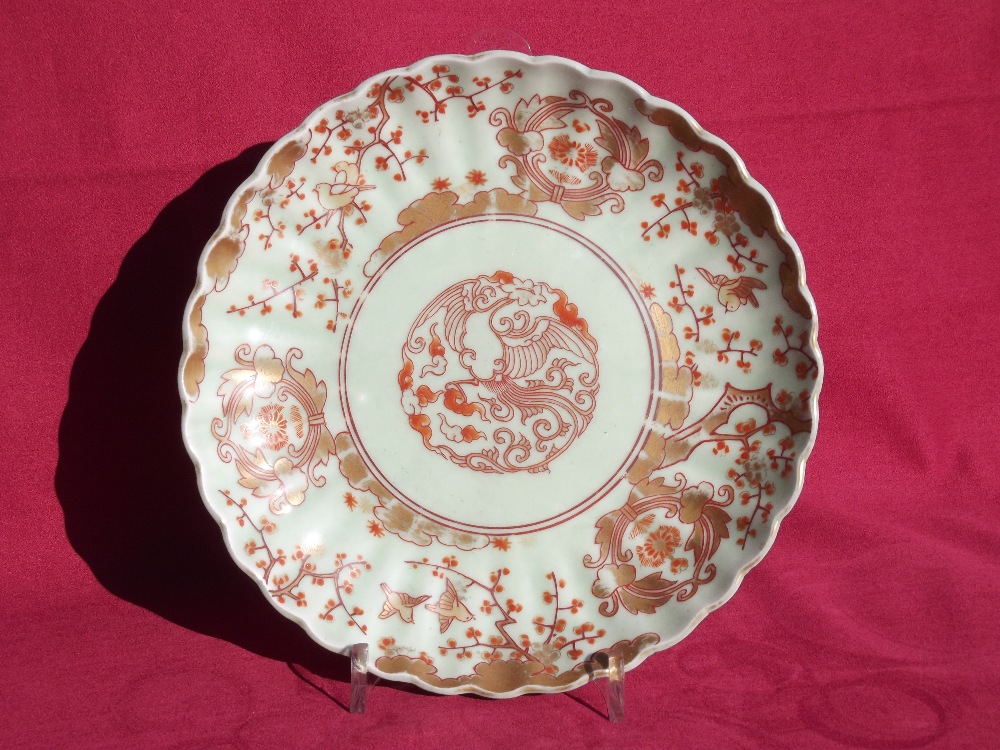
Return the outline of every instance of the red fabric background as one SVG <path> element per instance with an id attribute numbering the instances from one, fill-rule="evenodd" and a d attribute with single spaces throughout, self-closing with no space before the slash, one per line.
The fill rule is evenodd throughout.
<path id="1" fill-rule="evenodd" d="M 442 747 L 984 747 L 997 744 L 998 648 L 997 416 L 989 385 L 997 376 L 997 209 L 993 188 L 999 166 L 1000 8 L 994 0 L 850 3 L 585 3 L 545 0 L 508 6 L 435 2 L 368 5 L 279 1 L 240 9 L 146 1 L 128 4 L 77 2 L 11 4 L 0 27 L 0 153 L 4 167 L 0 243 L 3 498 L 0 618 L 0 745 L 20 747 L 409 746 Z M 803 252 L 819 313 L 826 374 L 819 434 L 803 494 L 769 555 L 733 599 L 682 643 L 628 674 L 626 723 L 609 725 L 597 685 L 571 693 L 499 701 L 435 696 L 391 683 L 379 683 L 362 718 L 345 713 L 347 662 L 322 650 L 272 608 L 229 560 L 218 531 L 202 507 L 180 436 L 175 378 L 183 307 L 194 281 L 196 261 L 228 197 L 271 143 L 319 104 L 381 71 L 439 52 L 468 51 L 470 34 L 499 25 L 528 36 L 536 53 L 561 55 L 622 74 L 688 109 L 706 128 L 729 141 L 775 198 Z"/>

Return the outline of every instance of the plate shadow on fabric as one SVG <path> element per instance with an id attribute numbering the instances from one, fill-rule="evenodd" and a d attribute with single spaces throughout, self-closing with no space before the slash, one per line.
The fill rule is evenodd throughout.
<path id="1" fill-rule="evenodd" d="M 68 402 L 61 418 L 55 488 L 64 512 L 66 533 L 72 546 L 108 592 L 192 631 L 222 639 L 262 656 L 285 662 L 299 679 L 305 679 L 296 664 L 315 678 L 350 682 L 349 661 L 316 645 L 298 625 L 276 614 L 251 580 L 232 563 L 219 530 L 201 501 L 193 466 L 181 439 L 181 408 L 177 393 L 177 372 L 183 348 L 179 323 L 191 290 L 199 256 L 221 218 L 227 199 L 253 170 L 271 144 L 266 142 L 206 171 L 194 184 L 164 207 L 145 234 L 129 249 L 116 278 L 96 307 L 88 336 L 76 357 L 71 373 Z M 417 690 L 401 683 L 394 689 Z"/>

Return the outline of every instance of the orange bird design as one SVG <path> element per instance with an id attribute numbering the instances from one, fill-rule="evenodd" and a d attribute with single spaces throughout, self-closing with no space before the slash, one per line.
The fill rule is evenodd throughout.
<path id="1" fill-rule="evenodd" d="M 387 619 L 398 613 L 404 622 L 411 624 L 414 622 L 413 615 L 413 608 L 430 599 L 429 595 L 415 597 L 403 592 L 395 592 L 386 584 L 382 582 L 381 586 L 386 598 L 382 611 L 379 615 L 379 619 Z"/>
<path id="2" fill-rule="evenodd" d="M 695 268 L 718 292 L 719 303 L 729 312 L 733 312 L 737 310 L 743 305 L 749 302 L 754 307 L 758 307 L 759 303 L 755 295 L 754 289 L 767 289 L 766 284 L 758 279 L 745 276 L 730 279 L 724 275 L 713 275 L 704 268 Z"/>
<path id="3" fill-rule="evenodd" d="M 456 590 L 450 579 L 446 579 L 446 589 L 436 604 L 425 604 L 426 609 L 438 615 L 440 622 L 440 633 L 446 632 L 454 620 L 461 622 L 468 622 L 473 619 L 473 614 L 460 600 Z"/>
<path id="4" fill-rule="evenodd" d="M 459 361 L 478 383 L 508 379 L 519 379 L 534 375 L 545 365 L 549 352 L 554 348 L 566 351 L 594 365 L 597 345 L 591 336 L 547 315 L 531 320 L 518 316 L 517 308 L 530 309 L 547 299 L 542 289 L 551 295 L 552 291 L 545 285 L 535 285 L 538 293 L 522 288 L 522 296 L 506 297 L 490 302 L 488 297 L 478 297 L 478 284 L 466 282 L 454 285 L 427 306 L 414 327 L 421 325 L 439 309 L 445 308 L 445 335 L 452 348 L 459 353 Z M 514 283 L 529 285 L 533 283 L 513 279 Z M 504 323 L 499 321 L 503 316 L 513 316 Z"/>
<path id="5" fill-rule="evenodd" d="M 476 409 L 487 421 L 510 422 L 518 414 L 523 425 L 532 417 L 543 413 L 544 431 L 536 433 L 536 450 L 548 454 L 543 464 L 531 467 L 532 471 L 542 470 L 584 430 L 592 418 L 597 390 L 596 374 L 584 374 L 577 379 L 584 393 L 574 391 L 576 382 L 566 374 L 565 368 L 575 363 L 566 357 L 550 361 L 550 352 L 557 350 L 596 370 L 597 343 L 584 327 L 577 327 L 544 312 L 542 305 L 562 293 L 545 285 L 521 280 L 498 271 L 495 276 L 453 285 L 430 304 L 414 324 L 414 330 L 443 309 L 445 338 L 458 356 L 458 363 L 471 378 L 448 382 L 445 392 L 453 400 L 458 397 L 470 414 Z M 495 279 L 514 290 L 500 295 L 483 292 Z M 489 416 L 475 398 L 478 388 L 488 392 Z M 548 450 L 551 440 L 571 434 L 560 449 Z M 504 459 L 494 470 L 516 470 L 522 467 L 507 464 Z M 468 385 L 473 395 L 465 393 Z"/>

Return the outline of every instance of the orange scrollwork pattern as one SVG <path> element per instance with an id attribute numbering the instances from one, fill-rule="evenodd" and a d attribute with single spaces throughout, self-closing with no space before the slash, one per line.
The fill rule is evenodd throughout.
<path id="1" fill-rule="evenodd" d="M 646 185 L 647 178 L 655 182 L 663 179 L 664 171 L 660 161 L 647 158 L 651 146 L 638 128 L 610 115 L 614 107 L 608 100 L 591 98 L 581 91 L 572 90 L 567 97 L 535 95 L 519 101 L 512 111 L 502 107 L 495 109 L 490 116 L 490 124 L 500 128 L 495 139 L 509 152 L 499 160 L 500 167 L 513 166 L 517 173 L 511 178 L 528 201 L 558 203 L 568 215 L 579 220 L 602 213 L 602 204 L 611 202 L 611 213 L 619 213 L 625 209 L 624 194 L 642 190 Z"/>
<path id="2" fill-rule="evenodd" d="M 783 389 L 775 397 L 770 386 L 749 391 L 727 384 L 721 397 L 702 417 L 681 427 L 687 418 L 695 380 L 689 366 L 679 364 L 679 349 L 670 316 L 655 303 L 650 309 L 656 322 L 666 373 L 661 389 L 674 394 L 671 410 L 658 413 L 654 430 L 649 434 L 640 457 L 631 465 L 627 476 L 632 488 L 625 504 L 601 517 L 596 524 L 598 553 L 584 555 L 584 566 L 596 571 L 590 592 L 601 601 L 599 612 L 609 618 L 623 609 L 632 614 L 651 613 L 671 600 L 686 601 L 716 577 L 716 567 L 711 561 L 725 539 L 730 538 L 733 518 L 737 514 L 736 530 L 743 534 L 735 543 L 745 549 L 749 538 L 758 536 L 756 525 L 766 524 L 773 506 L 766 498 L 776 492 L 773 477 L 789 475 L 794 435 L 812 429 L 803 398 L 795 398 Z M 689 472 L 675 472 L 670 480 L 663 475 L 673 467 L 683 464 L 699 449 L 733 462 L 726 476 L 731 481 L 717 487 L 709 481 L 692 481 Z"/>
<path id="3" fill-rule="evenodd" d="M 278 357 L 269 345 L 255 347 L 243 343 L 233 355 L 240 366 L 224 373 L 217 394 L 221 397 L 223 416 L 212 420 L 211 430 L 218 443 L 217 454 L 226 463 L 234 462 L 241 476 L 238 484 L 250 490 L 255 497 L 266 499 L 271 512 L 280 514 L 303 502 L 308 488 L 324 486 L 326 479 L 316 473 L 319 466 L 326 464 L 333 453 L 333 438 L 327 427 L 323 411 L 327 396 L 326 386 L 309 370 L 298 371 L 292 363 L 301 357 L 301 350 L 291 348 L 284 359 Z"/>
<path id="4" fill-rule="evenodd" d="M 702 584 L 710 582 L 715 576 L 716 567 L 708 562 L 718 549 L 722 540 L 729 537 L 728 525 L 732 518 L 724 509 L 733 502 L 735 493 L 731 486 L 725 484 L 717 490 L 709 481 L 692 486 L 684 474 L 678 472 L 672 485 L 659 478 L 642 481 L 635 485 L 625 505 L 598 520 L 597 542 L 601 552 L 596 556 L 585 556 L 585 565 L 599 570 L 591 592 L 603 601 L 598 609 L 602 615 L 612 616 L 622 607 L 632 613 L 651 613 L 675 596 L 679 602 L 691 598 Z M 690 568 L 687 559 L 673 555 L 685 534 L 684 548 L 693 554 L 694 564 L 687 576 L 666 579 L 658 570 L 638 578 L 636 566 L 630 563 L 636 555 L 645 567 L 658 568 L 669 558 L 671 573 L 676 574 Z M 624 536 L 629 529 L 631 538 L 644 535 L 646 540 L 634 554 Z M 676 526 L 659 524 L 653 529 L 658 519 L 679 521 L 682 532 Z"/>
<path id="5" fill-rule="evenodd" d="M 402 405 L 410 427 L 421 434 L 425 447 L 458 465 L 485 473 L 545 472 L 550 462 L 563 453 L 591 422 L 599 389 L 598 345 L 565 292 L 546 283 L 517 278 L 507 271 L 499 271 L 453 284 L 424 308 L 411 328 L 402 351 L 403 366 L 398 374 Z"/>

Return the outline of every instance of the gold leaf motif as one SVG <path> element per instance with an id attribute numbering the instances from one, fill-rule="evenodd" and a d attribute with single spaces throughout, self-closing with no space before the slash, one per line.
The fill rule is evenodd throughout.
<path id="1" fill-rule="evenodd" d="M 339 468 L 341 473 L 353 488 L 363 492 L 370 492 L 381 500 L 391 499 L 392 495 L 385 487 L 372 476 L 357 450 L 349 433 L 343 432 L 337 434 L 333 444 L 339 461 Z"/>
<path id="2" fill-rule="evenodd" d="M 317 444 L 315 455 L 317 458 L 317 464 L 324 465 L 328 463 L 330 456 L 335 455 L 334 441 L 332 433 L 324 426 L 321 433 L 320 438 Z"/>
<path id="3" fill-rule="evenodd" d="M 621 155 L 618 142 L 610 126 L 602 120 L 598 120 L 598 124 L 600 135 L 593 140 L 599 146 L 610 153 L 612 157 L 617 161 L 621 161 Z"/>
<path id="4" fill-rule="evenodd" d="M 241 464 L 237 463 L 237 467 L 241 475 L 241 479 L 237 481 L 240 485 L 252 491 L 256 490 L 265 484 L 264 482 L 256 477 L 248 470 L 244 468 Z"/>
<path id="5" fill-rule="evenodd" d="M 477 683 L 482 689 L 491 693 L 499 693 L 510 692 L 519 686 L 527 684 L 535 684 L 545 675 L 544 666 L 537 662 L 524 662 L 512 660 L 498 660 L 493 662 L 481 662 L 475 666 L 475 678 Z M 546 675 L 549 681 L 556 684 L 557 679 Z"/>
<path id="6" fill-rule="evenodd" d="M 308 393 L 315 406 L 317 412 L 322 412 L 327 400 L 327 389 L 325 383 L 318 382 L 313 372 L 307 368 L 300 372 L 293 367 L 291 363 L 291 358 L 290 356 L 286 370 L 290 377 L 302 386 L 304 390 Z"/>
<path id="7" fill-rule="evenodd" d="M 661 359 L 660 392 L 659 399 L 654 414 L 654 421 L 666 428 L 679 429 L 689 415 L 690 403 L 694 392 L 692 371 L 689 367 L 678 364 L 681 352 L 673 328 L 673 322 L 671 317 L 663 307 L 654 302 L 650 310 L 656 332 Z M 655 441 L 649 448 L 656 451 L 658 447 Z"/>
<path id="8" fill-rule="evenodd" d="M 216 393 L 222 397 L 222 407 L 224 412 L 232 412 L 234 418 L 251 413 L 254 395 L 253 387 L 247 387 L 247 383 L 254 378 L 254 371 L 246 368 L 235 368 L 222 374 L 222 383 Z M 235 404 L 232 399 L 236 399 Z"/>
<path id="9" fill-rule="evenodd" d="M 522 132 L 512 128 L 502 128 L 497 135 L 497 142 L 514 155 L 522 156 L 531 152 L 541 150 L 545 141 L 542 135 L 535 131 Z"/>
<path id="10" fill-rule="evenodd" d="M 566 100 L 561 97 L 555 96 L 549 96 L 542 98 L 536 94 L 527 100 L 521 99 L 515 107 L 513 118 L 514 125 L 521 131 L 525 130 L 528 121 L 544 106 Z M 559 115 L 551 114 L 541 122 L 533 125 L 534 130 L 552 129 L 565 127 L 565 123 Z"/>
<path id="11" fill-rule="evenodd" d="M 523 662 L 512 660 L 499 660 L 492 662 L 482 662 L 476 666 L 474 674 L 453 678 L 438 677 L 437 668 L 421 659 L 397 654 L 378 658 L 375 663 L 377 669 L 386 674 L 407 674 L 430 686 L 445 689 L 466 689 L 472 693 L 488 697 L 515 691 L 539 692 L 567 686 L 586 678 L 592 668 L 587 662 L 581 662 L 570 669 L 554 675 L 544 672 L 544 667 L 536 662 Z M 626 664 L 634 660 L 640 652 L 646 651 L 659 643 L 659 636 L 653 633 L 644 633 L 631 640 L 619 641 L 608 648 L 621 654 Z"/>
<path id="12" fill-rule="evenodd" d="M 643 613 L 648 614 L 654 613 L 656 609 L 666 603 L 673 595 L 671 588 L 675 582 L 665 579 L 658 573 L 653 573 L 633 582 L 626 588 L 620 589 L 618 594 L 622 605 L 627 610 L 633 614 Z"/>
<path id="13" fill-rule="evenodd" d="M 209 346 L 208 331 L 203 322 L 203 307 L 208 295 L 202 295 L 194 302 L 188 321 L 188 328 L 193 340 L 183 367 L 183 381 L 185 392 L 191 401 L 197 400 L 200 390 L 200 384 L 203 380 L 205 375 L 205 359 L 207 358 Z"/>
<path id="14" fill-rule="evenodd" d="M 645 479 L 636 483 L 630 495 L 629 502 L 632 503 L 647 497 L 675 494 L 683 488 L 683 483 L 671 485 L 662 477 L 657 477 L 649 479 Z"/>
<path id="15" fill-rule="evenodd" d="M 578 220 L 582 220 L 587 216 L 594 216 L 602 213 L 598 203 L 594 201 L 564 201 L 559 204 L 570 217 Z"/>
<path id="16" fill-rule="evenodd" d="M 230 275 L 237 267 L 238 259 L 242 252 L 243 246 L 239 236 L 224 236 L 216 240 L 212 246 L 205 263 L 206 270 L 214 282 L 214 291 L 221 291 L 225 289 Z"/>
<path id="17" fill-rule="evenodd" d="M 606 598 L 612 596 L 618 591 L 633 585 L 635 581 L 636 571 L 635 567 L 630 564 L 615 565 L 610 564 L 602 567 L 592 586 L 592 593 L 599 598 Z"/>
<path id="18" fill-rule="evenodd" d="M 230 226 L 233 231 L 237 233 L 241 231 L 248 207 L 251 202 L 258 191 L 252 188 L 248 188 L 242 194 L 234 207 L 232 215 L 230 219 Z"/>
<path id="19" fill-rule="evenodd" d="M 530 180 L 520 161 L 512 156 L 506 155 L 499 160 L 499 167 L 515 166 L 515 173 L 510 180 L 523 191 L 521 195 L 524 199 L 533 204 L 550 200 L 551 196 Z M 560 204 L 575 218 L 582 219 L 584 215 L 593 215 L 600 212 L 596 205 L 577 201 L 571 201 Z"/>
<path id="20" fill-rule="evenodd" d="M 416 519 L 416 514 L 412 511 L 404 506 L 400 503 L 393 503 L 391 507 L 383 508 L 380 514 L 376 508 L 376 515 L 382 522 L 385 527 L 393 533 L 397 533 L 408 530 L 413 526 Z"/>
<path id="21" fill-rule="evenodd" d="M 267 164 L 267 172 L 271 176 L 270 187 L 277 188 L 291 174 L 297 161 L 305 155 L 307 148 L 307 142 L 292 141 L 286 144 L 273 155 Z"/>
<path id="22" fill-rule="evenodd" d="M 705 508 L 700 517 L 707 519 L 713 532 L 707 555 L 708 560 L 712 557 L 720 546 L 722 539 L 729 537 L 728 524 L 731 520 L 731 516 L 724 510 L 717 506 L 710 506 Z M 704 553 L 704 528 L 702 524 L 696 524 L 694 531 L 684 548 L 693 552 L 696 559 L 700 559 Z"/>
<path id="23" fill-rule="evenodd" d="M 370 277 L 391 257 L 407 244 L 424 233 L 453 220 L 474 216 L 493 214 L 509 214 L 534 216 L 538 208 L 531 201 L 500 188 L 476 193 L 471 202 L 464 204 L 458 203 L 459 196 L 452 191 L 433 192 L 415 201 L 400 213 L 398 219 L 403 228 L 385 238 L 366 263 L 364 269 L 365 275 Z"/>
<path id="24" fill-rule="evenodd" d="M 641 164 L 649 152 L 649 143 L 648 139 L 643 138 L 637 126 L 630 126 L 622 120 L 614 118 L 629 145 L 631 156 L 631 164 L 633 167 Z"/>
<path id="25" fill-rule="evenodd" d="M 229 231 L 220 234 L 213 240 L 205 262 L 205 269 L 212 282 L 215 291 L 221 291 L 225 289 L 228 283 L 230 275 L 234 272 L 244 248 L 240 235 L 248 205 L 256 194 L 255 190 L 247 188 L 236 202 L 229 221 Z"/>
<path id="26" fill-rule="evenodd" d="M 379 501 L 379 506 L 374 509 L 374 514 L 388 532 L 419 546 L 428 546 L 436 540 L 443 545 L 456 547 L 465 551 L 484 548 L 489 544 L 489 537 L 450 529 L 413 511 L 401 503 L 386 487 L 373 477 L 359 454 L 349 433 L 341 432 L 336 437 L 334 443 L 341 473 L 355 490 L 373 493 Z"/>
<path id="27" fill-rule="evenodd" d="M 680 502 L 681 508 L 677 518 L 684 523 L 693 524 L 702 516 L 706 505 L 714 497 L 714 488 L 710 483 L 704 482 L 697 486 L 686 490 L 681 495 Z"/>

